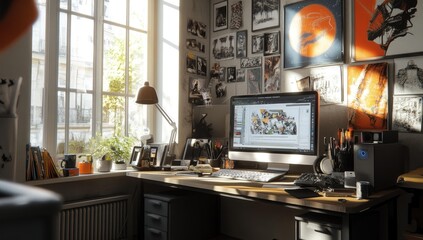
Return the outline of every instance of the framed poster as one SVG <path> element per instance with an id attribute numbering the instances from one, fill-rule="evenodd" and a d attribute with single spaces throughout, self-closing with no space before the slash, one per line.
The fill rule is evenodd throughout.
<path id="1" fill-rule="evenodd" d="M 279 30 L 278 32 L 266 33 L 264 35 L 264 54 L 265 56 L 269 55 L 278 54 L 280 53 L 280 35 Z"/>
<path id="2" fill-rule="evenodd" d="M 281 79 L 280 64 L 281 66 L 280 60 L 280 56 L 270 56 L 264 58 L 264 79 L 263 86 L 264 93 L 277 92 L 279 92 L 281 88 Z"/>
<path id="3" fill-rule="evenodd" d="M 223 1 L 213 5 L 213 16 L 214 16 L 213 20 L 214 20 L 213 25 L 214 29 L 213 27 L 214 32 L 226 29 L 228 28 L 228 5 L 227 1 Z"/>
<path id="4" fill-rule="evenodd" d="M 280 17 L 280 0 L 252 0 L 252 32 L 256 31 L 270 28 L 279 27 Z"/>
<path id="5" fill-rule="evenodd" d="M 400 58 L 394 59 L 395 71 L 394 95 L 411 94 L 423 94 L 423 57 L 418 57 Z"/>
<path id="6" fill-rule="evenodd" d="M 242 58 L 247 57 L 247 30 L 241 30 L 243 31 L 238 31 L 236 34 L 236 58 Z"/>
<path id="7" fill-rule="evenodd" d="M 247 92 L 249 94 L 261 94 L 261 86 L 262 78 L 261 67 L 257 68 L 250 68 L 246 70 Z"/>
<path id="8" fill-rule="evenodd" d="M 420 96 L 394 96 L 393 100 L 392 121 L 392 129 L 403 132 L 421 132 L 422 130 L 422 97 Z"/>
<path id="9" fill-rule="evenodd" d="M 320 100 L 320 105 L 335 104 L 342 104 L 342 95 L 343 91 L 342 86 L 342 81 L 341 66 L 328 66 L 326 67 L 312 68 L 310 71 L 310 81 L 312 84 L 312 89 L 319 92 Z"/>
<path id="10" fill-rule="evenodd" d="M 263 53 L 264 49 L 264 34 L 260 34 L 262 35 L 253 35 L 252 38 L 252 44 L 251 48 L 252 54 Z"/>
<path id="11" fill-rule="evenodd" d="M 402 55 L 423 53 L 423 46 L 421 43 L 423 40 L 423 7 L 420 1 L 397 1 L 375 0 L 354 0 L 353 5 L 353 49 L 352 53 L 355 61 L 362 61 Z"/>
<path id="12" fill-rule="evenodd" d="M 323 65 L 343 62 L 343 49 L 344 45 L 343 34 L 343 13 L 344 5 L 342 0 L 308 0 L 286 5 L 284 9 L 284 27 L 285 31 L 284 38 L 284 68 L 297 68 L 315 65 Z"/>
<path id="13" fill-rule="evenodd" d="M 211 48 L 214 59 L 215 60 L 222 60 L 233 59 L 235 56 L 235 47 L 236 49 L 235 42 L 235 33 L 230 33 L 230 34 L 219 36 L 213 39 L 212 40 L 212 44 Z"/>
<path id="14" fill-rule="evenodd" d="M 388 64 L 385 62 L 381 63 L 348 66 L 347 70 L 348 86 L 347 93 L 348 119 L 349 127 L 360 130 L 387 130 L 388 102 Z"/>

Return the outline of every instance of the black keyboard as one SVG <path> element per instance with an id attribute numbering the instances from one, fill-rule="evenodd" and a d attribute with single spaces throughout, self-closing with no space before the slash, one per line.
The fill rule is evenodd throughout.
<path id="1" fill-rule="evenodd" d="M 302 173 L 299 178 L 297 178 L 294 182 L 295 185 L 303 187 L 307 187 L 332 188 L 339 188 L 343 187 L 343 183 L 338 179 L 331 176 L 332 175 L 313 173 Z"/>
<path id="2" fill-rule="evenodd" d="M 279 171 L 257 170 L 253 170 L 247 169 L 249 170 L 233 169 L 220 169 L 220 170 L 212 173 L 211 176 L 214 177 L 219 177 L 233 179 L 245 180 L 261 182 L 269 182 L 278 180 L 282 178 L 286 173 L 287 172 Z"/>

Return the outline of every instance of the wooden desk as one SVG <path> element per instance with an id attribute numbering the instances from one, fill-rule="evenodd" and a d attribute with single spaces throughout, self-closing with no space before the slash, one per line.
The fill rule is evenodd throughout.
<path id="1" fill-rule="evenodd" d="M 396 213 L 396 198 L 403 192 L 396 188 L 379 192 L 371 195 L 369 199 L 358 200 L 352 197 L 342 197 L 348 201 L 344 202 L 338 201 L 339 197 L 317 197 L 301 199 L 296 198 L 290 195 L 280 186 L 284 184 L 291 185 L 297 176 L 286 176 L 283 182 L 261 183 L 240 180 L 236 180 L 203 176 L 199 177 L 188 175 L 176 175 L 176 172 L 164 171 L 156 171 L 152 172 L 144 171 L 142 172 L 130 172 L 126 175 L 159 183 L 164 183 L 171 186 L 184 187 L 193 190 L 205 191 L 214 194 L 218 194 L 222 196 L 243 198 L 251 200 L 257 200 L 286 205 L 289 207 L 299 208 L 321 213 L 329 214 L 342 217 L 343 227 L 343 239 L 353 239 L 353 234 L 349 231 L 358 230 L 350 226 L 352 221 L 358 221 L 355 217 L 374 208 L 387 205 L 389 203 L 390 214 Z M 387 235 L 397 234 L 395 226 L 392 226 L 393 222 L 389 222 L 388 230 L 394 231 Z M 391 235 L 392 239 L 397 239 Z"/>

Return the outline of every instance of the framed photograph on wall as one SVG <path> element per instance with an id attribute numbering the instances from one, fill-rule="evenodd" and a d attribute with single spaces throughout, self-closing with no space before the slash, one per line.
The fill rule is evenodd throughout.
<path id="1" fill-rule="evenodd" d="M 402 4 L 392 4 L 393 1 L 373 0 L 353 0 L 353 48 L 352 52 L 354 61 L 363 61 L 403 55 L 416 54 L 423 54 L 423 46 L 421 43 L 423 40 L 423 6 L 420 1 L 397 1 Z"/>
<path id="2" fill-rule="evenodd" d="M 259 34 L 261 35 L 253 35 L 252 37 L 252 41 L 251 48 L 252 54 L 263 53 L 264 49 L 264 34 Z"/>
<path id="3" fill-rule="evenodd" d="M 357 65 L 352 65 L 347 67 L 347 93 L 348 119 L 349 127 L 358 130 L 386 130 L 388 126 L 387 124 L 388 108 L 388 65 L 385 61 L 380 63 Z"/>
<path id="4" fill-rule="evenodd" d="M 280 17 L 280 0 L 252 0 L 252 32 L 270 28 L 279 27 Z"/>
<path id="5" fill-rule="evenodd" d="M 264 79 L 263 86 L 264 93 L 279 92 L 281 88 L 281 79 L 280 64 L 281 66 L 280 58 L 282 58 L 278 55 L 279 56 L 273 56 L 265 57 L 264 60 Z"/>
<path id="6" fill-rule="evenodd" d="M 224 60 L 231 59 L 235 58 L 235 47 L 236 49 L 235 42 L 236 34 L 234 33 L 229 33 L 231 34 L 222 35 L 212 39 L 211 44 L 212 42 L 211 50 L 215 61 L 216 60 Z"/>
<path id="7" fill-rule="evenodd" d="M 318 65 L 322 65 L 338 63 L 343 63 L 344 58 L 343 53 L 344 44 L 343 35 L 343 13 L 344 5 L 343 0 L 307 0 L 285 5 L 284 10 L 284 27 L 285 31 L 284 38 L 284 68 L 297 68 Z"/>
<path id="8" fill-rule="evenodd" d="M 247 91 L 248 94 L 261 94 L 261 88 L 262 76 L 262 68 L 260 67 L 256 68 L 250 68 L 246 70 Z"/>
<path id="9" fill-rule="evenodd" d="M 247 30 L 242 30 L 244 31 L 238 31 L 236 34 L 236 58 L 242 58 L 247 57 Z"/>
<path id="10" fill-rule="evenodd" d="M 394 59 L 395 70 L 394 93 L 395 95 L 412 94 L 423 94 L 423 56 L 418 57 L 400 58 Z"/>
<path id="11" fill-rule="evenodd" d="M 310 69 L 310 78 L 312 85 L 313 90 L 319 92 L 320 100 L 320 105 L 335 104 L 341 104 L 343 99 L 342 92 L 343 94 L 342 83 L 342 79 L 341 66 L 337 65 L 335 66 L 331 66 L 314 68 Z"/>
<path id="12" fill-rule="evenodd" d="M 264 36 L 264 55 L 266 56 L 280 53 L 280 32 L 278 31 L 279 32 L 265 33 Z"/>
<path id="13" fill-rule="evenodd" d="M 228 28 L 228 2 L 226 1 L 221 1 L 223 2 L 215 3 L 213 6 L 213 28 L 214 32 L 226 29 Z"/>
<path id="14" fill-rule="evenodd" d="M 207 74 L 207 60 L 205 58 L 197 56 L 197 74 L 202 76 L 206 76 Z"/>

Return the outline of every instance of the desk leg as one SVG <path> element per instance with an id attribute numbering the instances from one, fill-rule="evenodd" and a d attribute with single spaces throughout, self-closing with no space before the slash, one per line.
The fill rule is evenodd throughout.
<path id="1" fill-rule="evenodd" d="M 350 215 L 348 214 L 344 214 L 342 217 L 342 239 L 345 240 L 350 240 Z"/>

